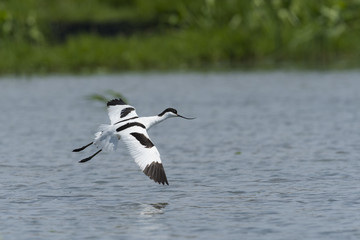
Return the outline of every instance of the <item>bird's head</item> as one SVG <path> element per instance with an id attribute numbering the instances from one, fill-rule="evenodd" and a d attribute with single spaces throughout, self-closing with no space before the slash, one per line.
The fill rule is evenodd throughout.
<path id="1" fill-rule="evenodd" d="M 182 116 L 178 114 L 176 109 L 172 108 L 168 108 L 166 109 L 157 116 L 162 117 L 168 118 L 173 117 L 179 117 L 189 120 L 196 119 L 194 118 L 190 118 Z"/>

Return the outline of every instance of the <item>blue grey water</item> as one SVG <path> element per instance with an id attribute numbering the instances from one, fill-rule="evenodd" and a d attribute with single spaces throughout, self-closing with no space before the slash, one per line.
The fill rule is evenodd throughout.
<path id="1" fill-rule="evenodd" d="M 8 240 L 71 239 L 360 239 L 360 73 L 356 71 L 344 72 L 279 72 L 196 73 L 155 73 L 79 76 L 6 77 L 0 78 L 0 239 Z M 87 149 L 82 153 L 72 153 L 72 149 L 90 142 L 99 124 L 109 122 L 105 105 L 88 97 L 94 93 L 109 96 L 108 89 L 122 93 L 142 116 L 158 114 L 167 107 L 175 107 L 181 115 L 197 118 L 192 121 L 181 119 L 169 119 L 149 130 L 149 135 L 160 151 L 170 186 L 156 184 L 145 176 L 124 149 L 120 147 L 117 152 L 100 154 L 87 163 L 81 164 L 77 161 L 92 154 L 96 149 Z"/>

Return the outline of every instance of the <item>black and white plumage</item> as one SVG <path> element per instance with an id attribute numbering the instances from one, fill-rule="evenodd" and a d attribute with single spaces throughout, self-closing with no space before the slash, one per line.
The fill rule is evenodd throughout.
<path id="1" fill-rule="evenodd" d="M 102 151 L 113 151 L 117 148 L 120 138 L 132 157 L 144 173 L 156 182 L 168 185 L 168 181 L 161 161 L 159 152 L 148 136 L 147 130 L 156 124 L 170 117 L 180 117 L 186 119 L 195 119 L 193 118 L 187 118 L 178 114 L 176 110 L 172 108 L 168 108 L 156 116 L 144 117 L 138 117 L 135 108 L 127 104 L 120 99 L 113 99 L 107 103 L 108 113 L 110 120 L 110 124 L 105 124 L 100 126 L 98 131 L 95 135 L 94 141 L 80 148 L 74 149 L 73 152 L 79 152 L 92 145 L 95 145 L 99 150 L 92 155 L 78 162 L 86 162 L 90 160 L 95 156 Z"/>

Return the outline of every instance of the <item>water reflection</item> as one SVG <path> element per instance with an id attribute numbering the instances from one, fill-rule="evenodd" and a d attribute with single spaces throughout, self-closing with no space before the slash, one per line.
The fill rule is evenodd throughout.
<path id="1" fill-rule="evenodd" d="M 163 209 L 169 204 L 167 203 L 156 203 L 152 204 L 144 204 L 144 207 L 140 213 L 140 215 L 150 215 L 163 214 L 164 212 L 164 210 Z"/>

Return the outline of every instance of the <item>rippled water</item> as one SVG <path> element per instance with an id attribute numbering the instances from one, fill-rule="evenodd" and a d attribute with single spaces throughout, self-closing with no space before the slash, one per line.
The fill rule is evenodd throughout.
<path id="1" fill-rule="evenodd" d="M 360 133 L 359 129 L 360 93 L 359 72 L 265 72 L 255 73 L 178 74 L 133 74 L 102 76 L 64 76 L 0 79 L 0 137 L 0 239 L 204 239 L 360 239 Z M 106 94 L 109 89 L 123 93 L 141 116 L 158 114 L 167 107 L 173 107 L 185 116 L 195 116 L 197 120 L 169 119 L 149 131 L 150 137 L 160 151 L 170 186 L 158 185 L 147 178 L 132 160 L 126 150 L 121 148 L 116 153 L 102 153 L 88 163 L 80 164 L 76 162 L 92 153 L 94 149 L 81 153 L 71 153 L 72 149 L 90 142 L 99 124 L 108 122 L 106 107 L 102 103 L 88 99 L 90 94 Z"/>

